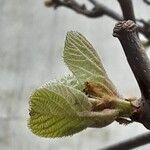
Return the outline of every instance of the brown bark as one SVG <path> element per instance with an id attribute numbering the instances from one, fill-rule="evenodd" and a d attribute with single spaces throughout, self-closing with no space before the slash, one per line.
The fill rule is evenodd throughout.
<path id="1" fill-rule="evenodd" d="M 114 36 L 118 38 L 122 46 L 126 56 L 129 64 L 131 68 L 138 83 L 141 93 L 141 98 L 140 109 L 130 118 L 135 121 L 141 122 L 146 128 L 150 129 L 150 62 L 147 55 L 146 54 L 136 33 L 137 33 L 137 27 L 135 23 L 133 21 L 129 20 L 127 21 L 122 21 L 116 24 L 114 28 L 113 35 Z"/>

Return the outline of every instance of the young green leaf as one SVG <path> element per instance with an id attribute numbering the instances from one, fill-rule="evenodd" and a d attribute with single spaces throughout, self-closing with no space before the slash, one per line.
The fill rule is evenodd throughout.
<path id="1" fill-rule="evenodd" d="M 47 85 L 35 91 L 30 98 L 30 116 L 28 124 L 29 127 L 33 133 L 39 136 L 46 137 L 59 137 L 71 135 L 80 131 L 88 127 L 103 127 L 109 124 L 114 121 L 117 117 L 119 112 L 116 110 L 105 110 L 101 112 L 92 112 L 92 107 L 91 103 L 89 103 L 87 96 L 78 90 L 75 89 L 61 84 L 47 84 Z"/>
<path id="2" fill-rule="evenodd" d="M 98 84 L 100 88 L 104 89 L 101 91 L 109 91 L 110 95 L 117 95 L 117 93 L 115 87 L 112 83 L 108 77 L 99 57 L 92 45 L 87 41 L 85 37 L 80 34 L 81 33 L 70 31 L 72 32 L 68 32 L 67 35 L 65 43 L 64 54 L 64 60 L 67 65 L 72 72 L 79 81 L 81 85 L 83 85 L 87 82 L 93 82 Z"/>
<path id="3" fill-rule="evenodd" d="M 66 76 L 60 79 L 58 82 L 70 87 L 72 87 L 79 90 L 82 90 L 82 86 L 79 82 L 74 75 L 69 75 L 67 76 Z"/>
<path id="4" fill-rule="evenodd" d="M 82 130 L 86 128 L 88 124 L 91 124 L 91 120 L 79 115 L 80 112 L 84 112 L 92 110 L 91 109 L 91 104 L 87 101 L 87 97 L 84 94 L 77 90 L 60 84 L 61 85 L 53 84 L 49 84 L 37 90 L 33 94 L 30 99 L 30 112 L 29 127 L 31 128 L 32 132 L 40 136 L 47 137 L 60 137 L 64 136 L 71 135 Z"/>

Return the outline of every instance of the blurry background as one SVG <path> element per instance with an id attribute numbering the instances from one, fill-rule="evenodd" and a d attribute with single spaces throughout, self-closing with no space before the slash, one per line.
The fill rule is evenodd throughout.
<path id="1" fill-rule="evenodd" d="M 105 128 L 99 129 L 88 129 L 71 137 L 69 137 L 58 139 L 48 139 L 37 137 L 31 133 L 27 126 L 28 110 L 29 106 L 28 103 L 31 92 L 46 82 L 55 79 L 59 79 L 62 75 L 66 75 L 69 71 L 65 66 L 62 59 L 62 54 L 66 32 L 72 30 L 79 31 L 88 38 L 97 50 L 102 60 L 110 78 L 111 78 L 120 93 L 125 97 L 140 96 L 139 89 L 132 73 L 127 63 L 124 53 L 118 40 L 112 36 L 112 31 L 115 21 L 107 17 L 108 16 L 96 19 L 89 19 L 83 16 L 78 15 L 69 9 L 64 8 L 60 8 L 55 11 L 51 9 L 44 7 L 42 0 L 0 0 L 0 150 L 90 150 L 94 150 L 119 141 L 130 138 L 147 131 L 143 126 L 137 123 L 134 123 L 125 127 L 116 123 L 114 123 Z M 134 0 L 135 13 L 137 18 L 142 18 L 149 19 L 150 9 L 141 1 Z M 117 1 L 111 0 L 107 1 L 101 0 L 102 2 L 116 11 L 121 13 L 120 8 Z M 139 149 L 150 150 L 150 145 L 147 145 Z"/>

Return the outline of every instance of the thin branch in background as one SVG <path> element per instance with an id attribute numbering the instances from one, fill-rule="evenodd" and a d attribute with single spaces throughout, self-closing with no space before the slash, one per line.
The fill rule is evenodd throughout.
<path id="1" fill-rule="evenodd" d="M 148 5 L 150 5 L 150 0 L 142 0 Z"/>
<path id="2" fill-rule="evenodd" d="M 122 21 L 123 19 L 123 17 L 113 10 L 109 8 L 95 0 L 88 0 L 92 5 L 93 3 L 93 8 L 89 10 L 86 6 L 85 4 L 79 4 L 77 1 L 73 0 L 47 0 L 45 3 L 46 6 L 49 7 L 54 7 L 55 9 L 59 7 L 64 7 L 69 8 L 77 13 L 78 13 L 90 18 L 96 18 L 101 17 L 105 15 L 108 16 L 113 19 L 118 21 Z M 150 40 L 150 30 L 149 30 L 144 26 L 138 26 L 138 31 L 144 35 L 148 40 L 149 42 Z M 121 1 L 126 2 L 126 6 L 127 5 L 127 1 L 130 7 L 129 8 L 132 15 L 129 15 L 129 16 L 125 13 L 124 16 L 126 19 L 129 18 L 132 20 L 135 20 L 134 14 L 132 9 L 133 9 L 131 0 L 126 0 L 126 1 L 122 0 L 118 0 Z M 125 6 L 124 8 L 124 13 L 127 10 Z"/>
<path id="3" fill-rule="evenodd" d="M 119 4 L 120 4 L 124 19 L 125 20 L 133 20 L 135 23 L 135 17 L 133 7 L 132 0 L 118 0 Z"/>
<path id="4" fill-rule="evenodd" d="M 76 2 L 77 1 L 69 0 L 63 0 L 65 1 L 57 0 L 47 0 L 49 1 L 45 1 L 45 5 L 48 7 L 49 7 L 53 6 L 56 10 L 58 7 L 63 7 L 61 6 L 69 8 L 80 14 L 82 14 L 89 17 L 92 17 L 94 13 L 94 11 L 89 11 L 84 4 L 81 5 Z"/>
<path id="5" fill-rule="evenodd" d="M 148 144 L 150 144 L 150 133 L 145 133 L 147 134 L 140 135 L 136 137 L 129 139 L 126 141 L 121 142 L 110 146 L 102 149 L 100 150 L 127 150 L 138 147 Z"/>
<path id="6" fill-rule="evenodd" d="M 109 17 L 114 19 L 118 21 L 119 21 L 123 20 L 122 15 L 121 17 L 118 13 L 107 7 L 101 3 L 95 0 L 87 0 L 93 4 L 95 9 L 97 9 L 97 11 L 102 11 L 103 13 L 103 15 L 109 16 Z M 98 17 L 100 17 L 99 15 Z"/>
<path id="7" fill-rule="evenodd" d="M 143 20 L 145 19 L 141 19 L 137 20 L 137 21 L 143 24 L 143 27 L 138 29 L 142 31 L 140 32 L 143 33 L 148 40 L 150 44 L 150 20 L 148 21 Z"/>
<path id="8" fill-rule="evenodd" d="M 91 18 L 95 18 L 100 17 L 104 15 L 106 15 L 114 19 L 119 21 L 124 19 L 120 16 L 120 15 L 111 9 L 102 4 L 97 2 L 94 0 L 87 0 L 92 3 L 94 7 L 92 9 L 88 10 L 85 4 L 79 4 L 77 1 L 73 0 L 49 0 L 45 2 L 45 5 L 49 7 L 53 6 L 55 8 L 61 7 L 61 6 L 69 8 L 80 14 L 84 15 Z"/>

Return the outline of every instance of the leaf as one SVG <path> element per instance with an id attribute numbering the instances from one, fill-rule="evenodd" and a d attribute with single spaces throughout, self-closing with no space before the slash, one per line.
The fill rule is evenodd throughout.
<path id="1" fill-rule="evenodd" d="M 66 76 L 60 79 L 58 82 L 70 87 L 73 87 L 74 88 L 82 91 L 82 86 L 81 85 L 74 75 L 69 75 L 67 76 Z"/>
<path id="2" fill-rule="evenodd" d="M 93 82 L 97 84 L 102 90 L 103 91 L 109 91 L 108 95 L 114 96 L 118 95 L 114 86 L 111 81 L 108 77 L 99 57 L 92 45 L 87 41 L 85 37 L 80 34 L 81 33 L 71 31 L 67 33 L 64 50 L 64 61 L 75 76 L 79 81 L 79 82 L 82 86 L 87 82 Z"/>
<path id="3" fill-rule="evenodd" d="M 88 119 L 84 117 L 80 117 L 78 113 L 81 112 L 91 111 L 91 104 L 87 101 L 87 97 L 79 91 L 60 84 L 59 85 L 55 84 L 47 84 L 47 85 L 36 91 L 33 94 L 30 99 L 30 112 L 29 127 L 31 128 L 32 132 L 40 136 L 47 137 L 60 137 L 64 136 L 71 135 L 82 130 L 86 128 L 88 124 L 91 124 L 91 120 Z"/>
<path id="4" fill-rule="evenodd" d="M 33 133 L 39 136 L 46 137 L 59 137 L 71 135 L 80 131 L 88 127 L 101 127 L 105 126 L 109 124 L 115 120 L 118 114 L 118 111 L 114 110 L 105 110 L 101 112 L 92 112 L 92 107 L 91 103 L 88 102 L 87 96 L 78 90 L 75 89 L 61 84 L 48 84 L 43 87 L 35 91 L 30 98 L 30 116 L 28 124 L 29 127 Z"/>

